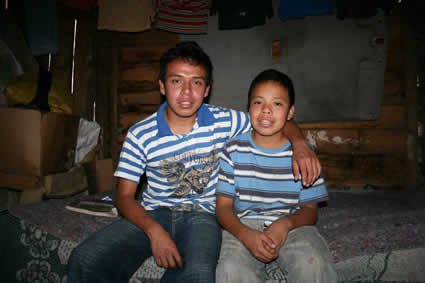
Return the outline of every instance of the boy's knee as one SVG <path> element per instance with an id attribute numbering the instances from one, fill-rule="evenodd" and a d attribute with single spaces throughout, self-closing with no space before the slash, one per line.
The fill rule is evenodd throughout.
<path id="1" fill-rule="evenodd" d="M 254 268 L 252 268 L 247 265 L 241 264 L 240 262 L 232 260 L 223 260 L 218 263 L 216 270 L 216 279 L 217 283 L 232 282 L 250 282 L 256 278 L 258 278 Z"/>

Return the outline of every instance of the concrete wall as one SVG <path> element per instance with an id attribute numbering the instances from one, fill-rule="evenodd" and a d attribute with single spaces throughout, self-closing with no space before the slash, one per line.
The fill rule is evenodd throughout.
<path id="1" fill-rule="evenodd" d="M 251 80 L 261 71 L 267 68 L 274 68 L 286 73 L 293 79 L 296 93 L 296 121 L 301 122 L 367 120 L 379 119 L 383 90 L 386 47 L 384 41 L 377 45 L 375 38 L 385 39 L 385 17 L 381 15 L 363 22 L 350 19 L 338 20 L 335 15 L 315 16 L 281 22 L 276 13 L 265 25 L 249 29 L 233 30 L 218 30 L 218 16 L 211 16 L 209 20 L 208 35 L 181 35 L 180 40 L 195 40 L 204 48 L 211 57 L 214 65 L 214 87 L 209 103 L 246 111 L 247 101 L 247 93 Z M 273 62 L 272 57 L 272 43 L 276 40 L 280 41 L 280 62 Z M 274 9 L 279 8 L 275 1 Z"/>

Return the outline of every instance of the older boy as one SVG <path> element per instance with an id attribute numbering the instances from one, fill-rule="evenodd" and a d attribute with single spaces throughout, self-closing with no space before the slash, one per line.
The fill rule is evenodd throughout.
<path id="1" fill-rule="evenodd" d="M 119 177 L 119 185 L 116 198 L 118 208 L 124 217 L 89 238 L 74 250 L 69 262 L 68 282 L 126 282 L 143 262 L 152 255 L 158 265 L 167 269 L 160 282 L 215 282 L 215 272 L 221 241 L 221 230 L 215 218 L 215 189 L 218 177 L 218 156 L 225 142 L 230 138 L 247 131 L 250 127 L 248 114 L 204 104 L 203 99 L 208 96 L 212 79 L 212 64 L 207 54 L 194 42 L 182 42 L 164 54 L 160 60 L 160 76 L 159 85 L 161 94 L 166 97 L 166 101 L 155 114 L 136 124 L 129 130 L 123 146 L 115 176 Z M 146 171 L 148 184 L 141 205 L 134 197 L 140 177 Z M 284 129 L 293 133 L 292 136 L 301 136 L 298 140 L 302 156 L 311 154 L 298 129 L 293 125 Z M 311 182 L 320 169 L 314 156 L 313 169 L 309 171 Z M 307 157 L 307 166 L 311 163 Z"/>
<path id="2" fill-rule="evenodd" d="M 317 203 L 327 199 L 328 195 L 322 179 L 318 179 L 311 188 L 305 189 L 301 184 L 294 182 L 291 165 L 292 147 L 283 131 L 287 121 L 291 120 L 294 114 L 294 90 L 291 80 L 284 74 L 275 70 L 266 70 L 258 75 L 253 81 L 249 90 L 249 113 L 253 130 L 243 134 L 227 142 L 223 149 L 220 162 L 219 180 L 216 193 L 217 197 L 216 217 L 224 229 L 220 257 L 216 273 L 218 283 L 227 282 L 265 282 L 265 265 L 276 259 L 279 265 L 287 270 L 289 282 L 336 282 L 337 279 L 326 243 L 313 225 L 317 219 L 318 208 Z"/>

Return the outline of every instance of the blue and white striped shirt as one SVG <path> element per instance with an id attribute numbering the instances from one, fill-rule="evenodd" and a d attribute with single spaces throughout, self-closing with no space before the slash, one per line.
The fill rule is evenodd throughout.
<path id="1" fill-rule="evenodd" d="M 251 132 L 246 133 L 227 142 L 223 149 L 220 159 L 219 179 L 216 194 L 234 199 L 234 209 L 239 218 L 264 220 L 268 224 L 279 218 L 292 214 L 303 205 L 316 203 L 328 199 L 328 195 L 323 178 L 319 178 L 310 188 L 303 188 L 301 181 L 295 182 L 292 170 L 292 147 L 289 141 L 282 147 L 278 149 L 268 149 L 257 146 L 251 137 Z"/>
<path id="2" fill-rule="evenodd" d="M 164 111 L 168 104 L 164 103 L 157 112 L 131 127 L 128 132 L 120 156 L 119 163 L 114 176 L 122 178 L 138 183 L 142 174 L 146 171 L 148 185 L 143 194 L 142 205 L 148 210 L 152 210 L 162 206 L 172 206 L 184 204 L 198 204 L 209 213 L 215 213 L 215 191 L 218 178 L 218 159 L 225 142 L 229 139 L 249 130 L 250 126 L 249 115 L 245 113 L 206 104 L 200 107 L 195 124 L 189 134 L 173 134 L 165 120 Z"/>

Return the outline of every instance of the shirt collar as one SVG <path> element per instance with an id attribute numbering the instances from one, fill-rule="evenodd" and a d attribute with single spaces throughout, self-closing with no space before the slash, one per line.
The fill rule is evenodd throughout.
<path id="1" fill-rule="evenodd" d="M 165 114 L 164 111 L 168 104 L 165 101 L 160 107 L 157 113 L 158 136 L 169 136 L 174 135 L 169 126 L 165 118 Z M 196 121 L 199 127 L 208 126 L 213 124 L 215 120 L 214 116 L 205 104 L 203 103 L 199 109 Z"/>

